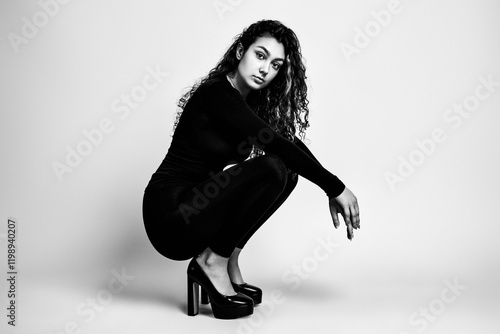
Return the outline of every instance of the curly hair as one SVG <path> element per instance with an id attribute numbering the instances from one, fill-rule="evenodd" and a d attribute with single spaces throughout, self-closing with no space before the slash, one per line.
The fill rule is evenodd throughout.
<path id="1" fill-rule="evenodd" d="M 305 131 L 309 125 L 308 119 L 309 115 L 305 68 L 302 59 L 300 44 L 296 35 L 293 31 L 278 21 L 272 20 L 261 20 L 251 25 L 233 39 L 235 40 L 218 63 L 208 74 L 191 87 L 179 100 L 177 106 L 179 107 L 174 124 L 174 131 L 178 123 L 182 112 L 191 97 L 200 85 L 209 80 L 227 75 L 232 76 L 237 69 L 239 62 L 236 56 L 237 45 L 242 45 L 245 53 L 249 47 L 258 37 L 267 36 L 274 37 L 278 42 L 283 44 L 285 52 L 285 60 L 278 73 L 269 85 L 260 90 L 251 91 L 247 98 L 247 102 L 254 112 L 262 119 L 269 124 L 271 128 L 292 142 L 296 133 L 303 139 L 305 135 Z"/>

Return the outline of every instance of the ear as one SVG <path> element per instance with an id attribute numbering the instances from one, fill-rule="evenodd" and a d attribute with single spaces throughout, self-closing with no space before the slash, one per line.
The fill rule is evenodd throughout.
<path id="1" fill-rule="evenodd" d="M 240 42 L 237 46 L 236 51 L 236 58 L 239 60 L 241 60 L 242 57 L 244 52 L 244 49 L 241 43 Z"/>

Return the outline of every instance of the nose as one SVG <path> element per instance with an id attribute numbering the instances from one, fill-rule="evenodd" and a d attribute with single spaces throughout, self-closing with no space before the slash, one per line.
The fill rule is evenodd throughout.
<path id="1" fill-rule="evenodd" d="M 268 74 L 269 70 L 269 68 L 270 64 L 263 64 L 260 69 L 259 71 L 262 76 L 264 76 Z"/>

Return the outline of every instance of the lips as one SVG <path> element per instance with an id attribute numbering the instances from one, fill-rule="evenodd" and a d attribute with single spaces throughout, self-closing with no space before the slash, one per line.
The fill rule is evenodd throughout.
<path id="1" fill-rule="evenodd" d="M 253 76 L 255 80 L 259 83 L 261 83 L 261 84 L 265 82 L 265 81 L 262 77 L 256 76 L 255 75 Z"/>

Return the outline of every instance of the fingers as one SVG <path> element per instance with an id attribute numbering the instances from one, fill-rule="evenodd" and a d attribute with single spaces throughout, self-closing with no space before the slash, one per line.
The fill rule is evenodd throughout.
<path id="1" fill-rule="evenodd" d="M 342 216 L 347 228 L 347 236 L 350 241 L 354 238 L 354 229 L 359 229 L 360 225 L 359 208 L 356 197 L 353 194 L 352 197 L 347 199 L 338 198 L 330 201 L 330 212 L 336 229 L 340 226 L 340 221 L 338 216 L 339 212 Z"/>
<path id="2" fill-rule="evenodd" d="M 330 212 L 333 220 L 334 226 L 337 229 L 340 225 L 339 219 L 338 217 L 338 213 L 336 207 L 332 205 L 331 207 L 330 205 Z"/>
<path id="3" fill-rule="evenodd" d="M 359 230 L 360 226 L 360 214 L 358 205 L 356 202 L 356 222 Z"/>
<path id="4" fill-rule="evenodd" d="M 351 218 L 352 224 L 355 229 L 359 229 L 360 227 L 360 225 L 359 212 L 354 211 L 354 209 L 352 209 L 351 212 Z"/>
<path id="5" fill-rule="evenodd" d="M 355 200 L 351 208 L 350 207 L 351 217 L 352 224 L 355 229 L 359 229 L 360 228 L 360 224 L 359 207 L 357 201 L 358 200 Z"/>
<path id="6" fill-rule="evenodd" d="M 347 228 L 347 236 L 349 240 L 352 240 L 354 236 L 353 227 L 351 220 L 351 216 L 349 208 L 348 207 L 344 209 L 344 215 L 343 213 L 344 220 L 346 224 Z"/>

